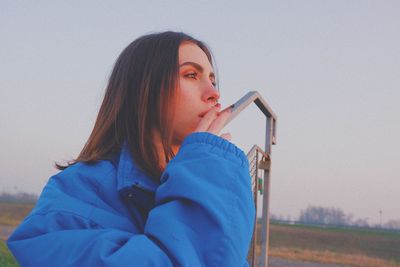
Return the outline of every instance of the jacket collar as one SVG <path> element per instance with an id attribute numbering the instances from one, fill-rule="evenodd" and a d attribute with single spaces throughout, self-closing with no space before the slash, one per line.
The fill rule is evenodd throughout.
<path id="1" fill-rule="evenodd" d="M 117 187 L 119 191 L 129 188 L 133 186 L 141 188 L 148 191 L 154 192 L 159 185 L 155 182 L 153 178 L 148 175 L 137 166 L 132 157 L 130 151 L 129 153 L 129 148 L 126 141 L 125 141 L 121 149 L 119 157 L 119 161 L 117 165 Z"/>

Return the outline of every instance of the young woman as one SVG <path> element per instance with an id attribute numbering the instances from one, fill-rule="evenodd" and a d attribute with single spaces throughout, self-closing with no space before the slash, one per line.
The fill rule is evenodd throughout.
<path id="1" fill-rule="evenodd" d="M 8 239 L 8 246 L 21 266 L 226 266 L 247 266 L 246 258 L 252 234 L 255 215 L 248 162 L 244 152 L 228 141 L 230 134 L 219 134 L 230 114 L 230 109 L 220 110 L 219 97 L 210 52 L 203 43 L 183 33 L 173 32 L 145 35 L 132 42 L 119 56 L 112 72 L 94 128 L 86 144 L 76 160 L 65 166 L 57 165 L 62 171 L 50 178 L 33 210 Z"/>

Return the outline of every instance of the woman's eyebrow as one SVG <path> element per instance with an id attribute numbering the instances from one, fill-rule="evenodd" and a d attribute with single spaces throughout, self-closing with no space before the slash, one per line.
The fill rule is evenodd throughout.
<path id="1" fill-rule="evenodd" d="M 193 62 L 185 62 L 181 64 L 180 63 L 179 67 L 182 67 L 186 65 L 189 65 L 193 67 L 201 73 L 205 72 L 204 71 L 204 69 L 200 64 Z M 208 76 L 215 78 L 215 76 L 214 72 L 210 72 L 210 75 Z"/>

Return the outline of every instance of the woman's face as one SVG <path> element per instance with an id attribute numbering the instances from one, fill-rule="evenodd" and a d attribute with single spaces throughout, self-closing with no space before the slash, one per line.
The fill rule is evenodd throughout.
<path id="1" fill-rule="evenodd" d="M 179 50 L 179 87 L 177 91 L 177 97 L 173 128 L 174 144 L 180 144 L 187 135 L 193 132 L 206 112 L 216 105 L 220 96 L 215 86 L 215 75 L 212 67 L 206 55 L 201 48 L 194 44 L 189 42 L 185 42 L 180 45 Z"/>

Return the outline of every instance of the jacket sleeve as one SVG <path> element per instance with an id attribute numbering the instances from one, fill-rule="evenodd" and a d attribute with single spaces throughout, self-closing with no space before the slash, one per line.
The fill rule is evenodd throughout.
<path id="1" fill-rule="evenodd" d="M 199 133 L 188 136 L 177 155 L 168 166 L 162 177 L 162 184 L 157 191 L 156 198 L 157 208 L 151 211 L 144 232 L 169 255 L 174 263 L 184 266 L 244 266 L 252 234 L 255 213 L 253 203 L 247 158 L 242 151 L 228 141 L 208 133 Z M 162 224 L 163 231 L 159 231 Z"/>
<path id="2" fill-rule="evenodd" d="M 247 266 L 246 257 L 252 234 L 255 214 L 247 160 L 243 152 L 228 141 L 208 133 L 195 133 L 186 138 L 178 154 L 168 165 L 161 178 L 162 183 L 156 191 L 156 205 L 149 213 L 143 234 L 134 234 L 128 231 L 113 228 L 105 229 L 88 220 L 82 215 L 63 213 L 37 213 L 31 216 L 19 227 L 8 241 L 8 246 L 22 266 L 216 266 L 242 267 Z"/>

